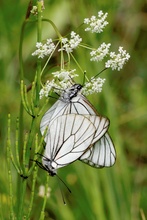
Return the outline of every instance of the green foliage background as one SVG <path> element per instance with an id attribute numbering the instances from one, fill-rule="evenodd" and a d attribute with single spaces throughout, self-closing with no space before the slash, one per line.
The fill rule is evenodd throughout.
<path id="1" fill-rule="evenodd" d="M 87 220 L 145 220 L 147 215 L 147 106 L 147 10 L 147 2 L 144 0 L 137 1 L 125 0 L 114 0 L 110 1 L 104 0 L 84 0 L 73 1 L 63 0 L 45 0 L 45 6 L 44 17 L 50 18 L 56 25 L 59 29 L 62 35 L 66 34 L 75 29 L 83 22 L 83 18 L 89 17 L 101 10 L 109 13 L 108 18 L 109 24 L 104 33 L 99 36 L 86 34 L 83 40 L 92 45 L 98 46 L 103 41 L 112 43 L 114 50 L 120 45 L 124 47 L 130 54 L 131 58 L 122 71 L 118 72 L 108 70 L 103 73 L 102 77 L 106 78 L 106 83 L 101 94 L 89 97 L 89 99 L 100 113 L 107 116 L 111 120 L 110 133 L 116 146 L 117 156 L 117 160 L 115 165 L 111 168 L 98 170 L 90 167 L 78 161 L 62 169 L 58 172 L 62 179 L 66 181 L 72 192 L 70 196 L 63 185 L 62 190 L 67 201 L 67 206 L 63 205 L 58 182 L 56 178 L 50 178 L 48 186 L 52 189 L 50 198 L 48 198 L 45 213 L 45 219 L 74 220 L 82 219 Z M 16 119 L 19 114 L 20 94 L 20 90 L 19 77 L 20 69 L 18 57 L 18 49 L 21 25 L 24 20 L 28 3 L 24 1 L 9 0 L 0 2 L 0 101 L 0 160 L 1 164 L 0 179 L 0 219 L 9 219 L 9 193 L 8 174 L 6 156 L 7 120 L 7 114 L 11 112 L 12 118 L 12 139 L 14 139 L 15 133 Z M 35 66 L 35 59 L 30 56 L 35 47 L 36 37 L 36 32 L 35 25 L 29 24 L 25 33 L 25 40 L 23 50 L 23 54 L 25 70 L 25 80 L 27 84 L 31 83 L 34 76 Z M 47 173 L 39 169 L 32 214 L 32 219 L 38 219 L 43 200 L 38 194 L 39 186 L 43 184 Z M 102 70 L 102 66 L 91 62 L 87 63 L 87 56 L 80 51 L 75 55 L 82 67 L 86 69 L 88 75 L 94 75 Z M 44 25 L 43 30 L 43 39 L 50 37 L 54 37 L 54 30 L 48 26 Z M 13 180 L 14 201 L 18 199 L 21 194 L 16 196 L 17 187 L 16 182 L 18 177 L 12 166 Z M 32 183 L 31 177 L 28 181 L 26 199 L 25 204 L 27 213 L 27 205 L 29 204 L 30 188 Z M 27 131 L 30 121 L 26 114 L 25 125 Z M 35 131 L 39 131 L 39 124 Z"/>

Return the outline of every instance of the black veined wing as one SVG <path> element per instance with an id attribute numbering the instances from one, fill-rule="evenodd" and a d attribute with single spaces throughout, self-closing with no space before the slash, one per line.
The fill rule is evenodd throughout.
<path id="1" fill-rule="evenodd" d="M 105 135 L 91 147 L 86 150 L 86 152 L 78 159 L 85 163 L 93 167 L 100 168 L 104 167 L 108 167 L 112 166 L 115 162 L 116 158 L 116 154 L 114 146 L 112 141 L 108 133 L 105 133 Z"/>
<path id="2" fill-rule="evenodd" d="M 46 141 L 46 146 L 44 154 L 42 161 L 43 162 L 43 166 L 49 173 L 52 176 L 56 174 L 57 169 L 65 166 L 73 162 L 82 156 L 83 152 L 85 152 L 92 142 L 93 139 L 95 135 L 97 129 L 94 125 L 100 122 L 99 117 L 95 116 L 91 116 L 88 118 L 82 115 L 74 114 L 69 114 L 67 115 L 63 115 L 59 116 L 54 120 L 49 125 L 45 141 Z M 94 123 L 91 122 L 92 119 Z"/>
<path id="3" fill-rule="evenodd" d="M 104 167 L 108 167 L 113 166 L 116 160 L 116 153 L 114 145 L 109 134 L 106 132 L 97 142 L 94 138 L 93 144 L 94 143 L 82 156 L 80 159 L 81 161 L 86 163 L 91 166 L 93 166 L 99 168 Z M 73 104 L 72 108 L 73 110 L 71 112 L 77 111 L 78 115 L 82 113 L 82 106 L 86 107 L 85 108 L 85 112 L 86 110 L 88 111 L 90 115 L 98 115 L 98 114 L 94 108 L 88 100 L 81 94 L 80 94 L 72 100 Z M 78 103 L 78 105 L 75 105 L 74 103 Z M 80 107 L 77 106 L 79 105 Z"/>
<path id="4" fill-rule="evenodd" d="M 109 134 L 106 132 L 97 142 L 95 138 L 93 141 L 93 145 L 84 153 L 80 159 L 81 161 L 86 163 L 91 166 L 97 167 L 108 167 L 113 166 L 116 160 L 116 153 L 114 145 Z M 81 114 L 82 112 L 82 106 L 86 107 L 85 108 L 85 112 L 86 110 L 88 111 L 90 115 L 98 115 L 98 114 L 94 108 L 88 100 L 81 94 L 80 94 L 72 100 L 73 103 L 78 103 L 78 105 L 73 104 L 72 109 L 73 109 L 71 112 L 77 111 L 77 114 Z M 79 105 L 80 107 L 77 106 Z"/>
<path id="5" fill-rule="evenodd" d="M 71 114 L 72 112 L 71 108 L 72 106 L 72 99 L 77 96 L 79 91 L 81 90 L 82 86 L 78 84 L 74 84 L 76 85 L 70 86 L 72 87 L 68 89 L 63 92 L 60 97 L 54 104 L 44 115 L 41 121 L 40 126 L 41 133 L 43 134 L 46 128 L 52 120 L 53 120 L 57 117 L 61 115 L 67 114 Z M 77 111 L 76 114 L 78 114 Z M 84 115 L 84 112 L 83 113 Z"/>
<path id="6" fill-rule="evenodd" d="M 61 96 L 50 109 L 46 112 L 41 121 L 40 126 L 41 133 L 43 134 L 47 126 L 49 126 L 50 122 L 54 120 L 57 117 L 61 115 L 70 114 L 74 114 L 83 115 L 88 118 L 91 116 L 89 115 L 94 115 L 99 117 L 99 123 L 96 125 L 95 126 L 97 127 L 97 131 L 94 138 L 93 143 L 103 136 L 106 131 L 108 130 L 109 125 L 109 121 L 108 119 L 97 114 L 93 109 L 94 109 L 90 103 L 83 95 L 79 94 L 78 93 L 82 87 L 81 85 L 77 84 L 76 84 L 64 92 Z M 102 130 L 105 126 L 103 128 L 103 123 L 106 123 L 107 130 L 106 129 Z M 94 123 L 93 120 L 92 123 Z"/>

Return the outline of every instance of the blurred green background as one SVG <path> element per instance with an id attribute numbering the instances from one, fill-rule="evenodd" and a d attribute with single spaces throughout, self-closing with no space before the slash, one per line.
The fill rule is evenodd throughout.
<path id="1" fill-rule="evenodd" d="M 63 194 L 67 201 L 67 206 L 63 205 L 59 184 L 56 178 L 50 178 L 51 196 L 47 199 L 46 214 L 46 219 L 73 220 L 145 220 L 147 215 L 147 1 L 143 0 L 138 1 L 126 0 L 84 0 L 73 1 L 63 0 L 45 0 L 45 6 L 44 17 L 49 18 L 54 22 L 59 29 L 62 35 L 66 34 L 75 29 L 82 23 L 84 18 L 89 17 L 95 14 L 100 10 L 108 13 L 108 18 L 109 24 L 106 28 L 105 32 L 99 35 L 82 34 L 82 30 L 78 30 L 84 41 L 89 44 L 98 47 L 101 42 L 111 43 L 113 45 L 112 50 L 116 50 L 120 44 L 130 53 L 131 58 L 125 67 L 120 72 L 107 70 L 100 76 L 106 78 L 106 83 L 101 94 L 89 97 L 89 99 L 100 113 L 107 116 L 111 120 L 110 132 L 116 147 L 117 155 L 117 159 L 116 163 L 113 167 L 105 169 L 94 169 L 78 161 L 64 168 L 59 170 L 59 176 L 66 181 L 72 192 L 71 196 L 62 185 Z M 0 219 L 8 219 L 9 205 L 8 194 L 9 190 L 6 157 L 7 119 L 7 114 L 10 112 L 13 118 L 12 123 L 12 138 L 15 134 L 15 125 L 16 118 L 19 114 L 20 94 L 19 76 L 20 70 L 18 55 L 19 40 L 21 27 L 24 20 L 27 8 L 28 2 L 23 0 L 19 1 L 12 1 L 8 0 L 0 2 L 0 97 L 0 160 L 1 164 L 0 179 Z M 35 58 L 31 58 L 31 53 L 34 51 L 36 39 L 36 26 L 29 24 L 25 31 L 25 38 L 23 50 L 23 54 L 25 70 L 25 81 L 29 85 L 34 77 L 35 65 Z M 102 70 L 102 66 L 96 63 L 91 62 L 87 62 L 88 57 L 80 50 L 75 55 L 82 67 L 87 70 L 87 75 L 92 76 Z M 42 198 L 38 196 L 39 185 L 43 185 L 47 174 L 44 170 L 39 170 L 35 199 L 32 215 L 32 219 L 38 219 L 39 212 L 42 205 Z M 43 39 L 54 37 L 54 30 L 48 25 L 43 25 Z M 29 196 L 31 181 L 28 180 L 28 192 L 26 196 L 26 208 L 29 201 Z M 15 193 L 16 181 L 16 173 L 13 169 L 13 189 Z M 29 120 L 26 114 L 26 127 L 29 127 Z M 35 131 L 40 131 L 38 126 Z"/>

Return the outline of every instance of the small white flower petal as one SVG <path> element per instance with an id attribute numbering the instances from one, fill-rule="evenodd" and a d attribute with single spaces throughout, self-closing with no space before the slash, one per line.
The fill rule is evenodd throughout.
<path id="1" fill-rule="evenodd" d="M 82 89 L 82 94 L 87 96 L 88 95 L 95 93 L 98 93 L 102 91 L 102 88 L 105 81 L 106 80 L 99 77 L 97 78 L 91 78 L 91 80 L 89 82 L 85 83 L 84 87 Z"/>
<path id="2" fill-rule="evenodd" d="M 46 43 L 44 44 L 40 43 L 42 42 L 37 42 L 36 45 L 36 49 L 37 47 L 36 52 L 35 50 L 32 54 L 32 56 L 39 56 L 37 57 L 42 59 L 46 56 L 48 56 L 54 51 L 55 47 L 54 42 L 53 44 L 52 39 L 47 39 Z"/>
<path id="3" fill-rule="evenodd" d="M 63 51 L 63 50 L 67 52 L 68 53 L 69 53 L 73 52 L 73 48 L 74 49 L 81 43 L 82 39 L 80 36 L 73 31 L 71 33 L 71 37 L 69 41 L 67 38 L 62 38 L 61 42 L 62 42 L 63 45 L 62 48 L 61 48 L 57 51 Z"/>
<path id="4" fill-rule="evenodd" d="M 126 51 L 127 50 L 123 50 L 123 47 L 119 47 L 118 52 L 120 53 L 116 54 L 115 52 L 110 52 L 110 59 L 105 63 L 105 67 L 107 68 L 111 68 L 112 70 L 116 70 L 120 71 L 123 67 L 125 63 L 129 60 L 130 56 Z"/>
<path id="5" fill-rule="evenodd" d="M 101 11 L 99 11 L 98 14 L 98 18 L 95 17 L 97 16 L 91 16 L 91 18 L 86 18 L 84 19 L 84 23 L 88 25 L 89 26 L 85 28 L 85 31 L 91 31 L 93 33 L 99 33 L 103 32 L 103 30 L 108 23 L 106 20 L 108 13 L 105 13 L 105 14 Z"/>

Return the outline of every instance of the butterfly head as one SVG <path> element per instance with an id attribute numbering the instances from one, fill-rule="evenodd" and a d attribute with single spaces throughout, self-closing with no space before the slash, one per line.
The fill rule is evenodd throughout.
<path id="1" fill-rule="evenodd" d="M 48 172 L 50 176 L 55 176 L 57 173 L 56 167 L 56 163 L 51 161 L 51 160 L 45 157 L 42 158 L 42 163 L 45 170 Z"/>
<path id="2" fill-rule="evenodd" d="M 64 102 L 70 102 L 72 98 L 77 96 L 78 92 L 79 93 L 83 86 L 79 84 L 75 84 L 73 85 L 69 88 L 64 91 L 61 95 L 60 100 L 62 100 Z"/>

